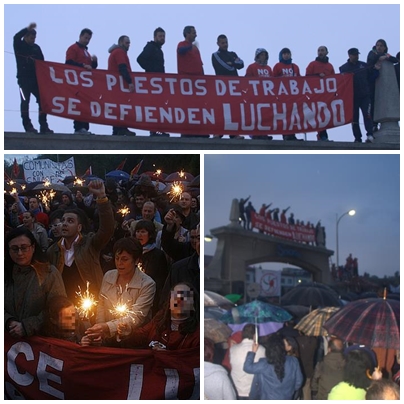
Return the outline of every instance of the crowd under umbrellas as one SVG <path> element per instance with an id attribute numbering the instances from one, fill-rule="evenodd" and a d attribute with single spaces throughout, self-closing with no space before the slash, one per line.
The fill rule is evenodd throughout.
<path id="1" fill-rule="evenodd" d="M 205 344 L 209 345 L 209 340 L 214 342 L 214 355 L 208 366 L 205 395 L 212 394 L 211 366 L 221 366 L 225 371 L 234 390 L 234 398 L 243 399 L 247 397 L 240 395 L 239 385 L 240 381 L 237 371 L 232 368 L 232 354 L 242 351 L 232 350 L 233 346 L 245 343 L 245 328 L 247 324 L 254 325 L 255 334 L 249 343 L 253 352 L 254 344 L 258 343 L 267 350 L 271 349 L 275 336 L 279 335 L 285 343 L 285 355 L 296 355 L 299 359 L 303 376 L 303 381 L 296 396 L 288 398 L 316 399 L 316 395 L 304 395 L 305 385 L 309 382 L 308 390 L 313 389 L 313 393 L 318 394 L 313 388 L 313 378 L 319 377 L 317 373 L 309 373 L 303 362 L 311 349 L 313 365 L 312 372 L 322 369 L 320 364 L 325 360 L 325 356 L 331 352 L 330 344 L 340 340 L 343 348 L 344 360 L 347 359 L 350 351 L 364 352 L 373 359 L 374 368 L 367 370 L 366 376 L 369 380 L 369 394 L 384 383 L 388 383 L 386 389 L 399 385 L 399 337 L 400 311 L 399 294 L 388 294 L 386 288 L 382 297 L 371 293 L 359 295 L 353 293 L 341 295 L 329 286 L 313 282 L 306 284 L 300 284 L 282 296 L 278 305 L 255 300 L 242 304 L 241 300 L 235 303 L 215 292 L 205 291 Z M 312 349 L 308 343 L 300 345 L 302 338 L 311 339 L 317 345 Z M 245 377 L 252 376 L 247 374 L 250 369 L 247 365 L 249 352 L 246 354 L 244 366 Z M 250 399 L 265 399 L 252 396 L 254 388 L 250 392 Z M 295 347 L 289 351 L 291 340 L 295 341 Z M 254 375 L 254 383 L 259 385 L 259 378 Z M 269 361 L 268 353 L 266 358 L 262 357 L 259 361 Z"/>

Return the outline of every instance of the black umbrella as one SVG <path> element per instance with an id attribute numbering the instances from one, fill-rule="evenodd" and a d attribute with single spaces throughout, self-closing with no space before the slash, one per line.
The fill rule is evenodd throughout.
<path id="1" fill-rule="evenodd" d="M 341 307 L 342 303 L 340 302 L 338 294 L 331 288 L 326 285 L 314 282 L 313 283 L 301 284 L 298 285 L 284 295 L 281 299 L 282 305 L 300 305 L 313 308 L 322 307 Z"/>

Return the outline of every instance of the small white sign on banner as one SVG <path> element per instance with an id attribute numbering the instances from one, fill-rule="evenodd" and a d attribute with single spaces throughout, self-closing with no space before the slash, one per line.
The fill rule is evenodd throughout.
<path id="1" fill-rule="evenodd" d="M 68 176 L 76 176 L 74 157 L 72 157 L 62 162 L 55 162 L 49 159 L 42 159 L 26 161 L 23 164 L 25 180 L 28 183 L 39 181 L 48 181 L 53 184 L 61 183 Z"/>
<path id="2" fill-rule="evenodd" d="M 276 296 L 280 296 L 281 292 L 281 271 L 275 271 L 263 269 L 256 268 L 256 282 L 260 284 L 261 291 L 260 296 L 269 296 L 271 297 Z"/>

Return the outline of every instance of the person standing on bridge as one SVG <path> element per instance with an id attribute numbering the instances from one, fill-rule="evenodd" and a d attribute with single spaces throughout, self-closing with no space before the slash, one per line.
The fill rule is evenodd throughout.
<path id="1" fill-rule="evenodd" d="M 88 45 L 92 37 L 92 32 L 89 28 L 84 28 L 81 32 L 79 37 L 79 41 L 76 42 L 67 49 L 66 56 L 66 64 L 76 66 L 85 69 L 89 71 L 98 67 L 98 61 L 96 55 L 91 55 L 88 51 Z M 88 135 L 93 134 L 89 130 L 89 123 L 74 120 L 74 134 L 81 134 Z"/>
<path id="2" fill-rule="evenodd" d="M 108 59 L 108 70 L 119 74 L 128 85 L 129 92 L 133 93 L 135 91 L 135 87 L 131 75 L 132 71 L 128 55 L 127 55 L 130 45 L 130 40 L 128 36 L 122 35 L 118 40 L 118 45 L 115 44 L 110 47 L 108 51 L 109 51 L 110 55 Z M 119 136 L 134 136 L 137 134 L 135 132 L 131 131 L 126 127 L 120 127 L 114 126 L 112 135 Z"/>
<path id="3" fill-rule="evenodd" d="M 36 23 L 32 23 L 26 28 L 24 28 L 14 35 L 13 41 L 13 45 L 17 66 L 17 79 L 19 87 L 21 101 L 20 108 L 22 121 L 24 128 L 27 133 L 32 133 L 36 134 L 39 132 L 34 127 L 29 116 L 29 106 L 31 93 L 35 96 L 38 104 L 39 121 L 41 134 L 52 134 L 53 132 L 49 127 L 47 121 L 47 115 L 41 111 L 40 97 L 37 79 L 36 77 L 35 60 L 45 60 L 40 46 L 35 43 L 36 39 Z"/>
<path id="4" fill-rule="evenodd" d="M 318 76 L 322 77 L 335 74 L 333 64 L 329 63 L 328 52 L 328 48 L 325 46 L 320 46 L 317 51 L 318 55 L 316 59 L 309 64 L 306 69 L 306 76 Z M 318 132 L 317 136 L 317 140 L 322 141 L 328 141 L 328 135 L 326 130 Z"/>

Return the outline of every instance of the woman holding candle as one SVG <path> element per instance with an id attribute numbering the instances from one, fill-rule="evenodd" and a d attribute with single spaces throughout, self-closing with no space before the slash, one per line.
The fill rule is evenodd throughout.
<path id="1" fill-rule="evenodd" d="M 156 285 L 152 278 L 139 270 L 137 263 L 142 254 L 142 247 L 138 240 L 131 238 L 124 238 L 119 240 L 114 244 L 113 253 L 115 260 L 116 269 L 106 272 L 104 276 L 98 300 L 96 320 L 96 324 L 87 330 L 85 334 L 93 338 L 102 337 L 105 345 L 116 345 L 115 338 L 117 335 L 117 328 L 119 323 L 126 324 L 132 328 L 138 328 L 151 320 L 151 311 L 156 289 Z"/>

